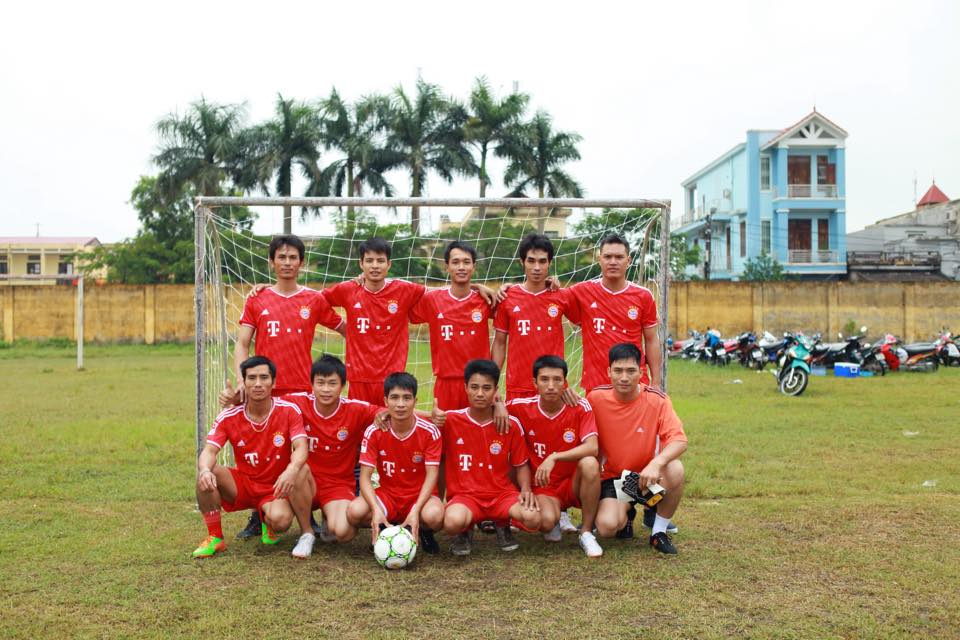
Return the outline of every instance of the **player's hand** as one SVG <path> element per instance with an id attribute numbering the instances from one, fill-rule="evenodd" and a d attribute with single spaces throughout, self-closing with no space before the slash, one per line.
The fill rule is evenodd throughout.
<path id="1" fill-rule="evenodd" d="M 359 275 L 354 278 L 353 282 L 358 285 L 362 287 L 365 283 L 365 275 L 361 272 Z"/>
<path id="2" fill-rule="evenodd" d="M 385 516 L 378 506 L 373 512 L 371 520 L 372 540 L 372 544 L 375 544 L 379 536 L 380 530 L 380 525 L 389 526 Z"/>
<path id="3" fill-rule="evenodd" d="M 384 410 L 377 413 L 374 418 L 374 425 L 382 431 L 387 431 L 390 426 L 390 419 L 389 414 L 387 410 Z"/>
<path id="4" fill-rule="evenodd" d="M 555 276 L 548 276 L 545 281 L 545 283 L 550 291 L 557 291 L 561 289 L 560 280 Z"/>
<path id="5" fill-rule="evenodd" d="M 256 284 L 251 290 L 248 294 L 247 299 L 254 298 L 262 291 L 270 286 L 269 284 Z"/>
<path id="6" fill-rule="evenodd" d="M 659 482 L 662 476 L 662 465 L 653 460 L 639 473 L 639 483 L 642 488 Z"/>
<path id="7" fill-rule="evenodd" d="M 411 509 L 407 517 L 400 526 L 409 527 L 415 541 L 419 541 L 419 525 L 420 519 L 419 510 Z"/>
<path id="8" fill-rule="evenodd" d="M 439 409 L 437 401 L 435 397 L 433 401 L 432 413 L 431 417 L 432 421 L 437 427 L 442 429 L 445 423 L 446 412 Z"/>
<path id="9" fill-rule="evenodd" d="M 224 408 L 238 404 L 241 402 L 240 398 L 241 396 L 240 391 L 243 387 L 241 386 L 235 390 L 231 385 L 227 384 L 225 388 L 218 394 L 218 402 L 221 408 Z"/>
<path id="10" fill-rule="evenodd" d="M 496 304 L 500 304 L 505 299 L 510 288 L 517 285 L 514 283 L 503 283 L 497 292 L 495 300 Z"/>
<path id="11" fill-rule="evenodd" d="M 540 508 L 535 496 L 530 490 L 520 492 L 519 503 L 525 510 L 532 511 L 539 511 Z"/>
<path id="12" fill-rule="evenodd" d="M 479 294 L 488 305 L 492 307 L 497 303 L 496 295 L 492 289 L 483 285 L 472 283 L 470 286 L 471 289 L 478 292 Z"/>
<path id="13" fill-rule="evenodd" d="M 202 491 L 212 491 L 217 489 L 217 482 L 215 474 L 208 469 L 204 469 L 199 473 L 198 480 L 198 488 Z"/>
<path id="14" fill-rule="evenodd" d="M 278 498 L 287 498 L 294 487 L 297 474 L 297 472 L 288 466 L 280 475 L 277 479 L 274 485 L 274 495 Z"/>
<path id="15" fill-rule="evenodd" d="M 572 407 L 576 407 L 579 403 L 580 397 L 570 386 L 564 389 L 562 395 L 562 399 L 565 404 Z"/>
<path id="16" fill-rule="evenodd" d="M 535 482 L 536 486 L 547 486 L 550 481 L 550 475 L 555 465 L 555 460 L 553 454 L 549 454 L 543 461 L 538 468 L 535 475 Z"/>
<path id="17" fill-rule="evenodd" d="M 503 402 L 498 400 L 494 403 L 494 421 L 498 434 L 506 434 L 509 430 L 509 414 Z"/>

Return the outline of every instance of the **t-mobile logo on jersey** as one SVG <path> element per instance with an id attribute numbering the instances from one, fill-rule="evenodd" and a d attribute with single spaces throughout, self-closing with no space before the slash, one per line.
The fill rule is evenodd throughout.
<path id="1" fill-rule="evenodd" d="M 528 335 L 530 328 L 530 320 L 518 320 L 517 325 L 520 335 L 524 336 Z"/>
<path id="2" fill-rule="evenodd" d="M 471 467 L 472 455 L 468 454 L 460 454 L 459 457 L 460 464 L 460 468 L 465 471 L 469 471 L 470 467 Z"/>
<path id="3" fill-rule="evenodd" d="M 390 461 L 382 461 L 383 471 L 388 477 L 392 477 L 394 472 L 395 467 L 395 463 Z"/>
<path id="4" fill-rule="evenodd" d="M 258 454 L 255 452 L 251 452 L 244 455 L 244 456 L 248 463 L 252 466 L 257 466 L 258 462 Z"/>
<path id="5" fill-rule="evenodd" d="M 280 322 L 277 320 L 267 320 L 267 331 L 270 337 L 275 337 L 279 334 Z"/>
<path id="6" fill-rule="evenodd" d="M 538 458 L 544 458 L 545 454 L 546 447 L 544 443 L 534 442 L 534 449 Z"/>
<path id="7" fill-rule="evenodd" d="M 308 448 L 309 452 L 315 452 L 318 445 L 319 438 L 317 437 L 308 436 Z"/>
<path id="8" fill-rule="evenodd" d="M 370 319 L 363 317 L 357 317 L 357 327 L 360 334 L 365 334 L 370 325 Z"/>
<path id="9" fill-rule="evenodd" d="M 453 333 L 453 325 L 440 325 L 440 331 L 442 336 L 445 341 L 451 341 Z"/>
<path id="10" fill-rule="evenodd" d="M 605 318 L 595 317 L 597 318 L 593 318 L 593 322 L 595 331 L 595 333 L 602 333 L 605 325 Z"/>

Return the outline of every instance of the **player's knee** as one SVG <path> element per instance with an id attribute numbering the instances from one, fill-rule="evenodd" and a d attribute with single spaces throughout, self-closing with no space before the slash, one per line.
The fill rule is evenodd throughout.
<path id="1" fill-rule="evenodd" d="M 549 532 L 559 523 L 559 513 L 552 511 L 543 510 L 539 513 L 540 523 L 540 530 L 544 532 Z"/>
<path id="2" fill-rule="evenodd" d="M 678 458 L 668 463 L 665 469 L 663 475 L 668 487 L 674 489 L 680 488 L 684 484 L 685 478 L 685 471 L 682 463 Z"/>
<path id="3" fill-rule="evenodd" d="M 444 518 L 444 514 L 442 505 L 428 503 L 421 511 L 420 518 L 423 524 L 432 529 L 437 529 L 443 527 Z"/>
<path id="4" fill-rule="evenodd" d="M 615 536 L 617 532 L 626 525 L 626 517 L 622 514 L 618 514 L 612 510 L 605 510 L 598 513 L 595 521 L 595 525 L 598 533 L 601 537 L 608 538 Z"/>
<path id="5" fill-rule="evenodd" d="M 286 510 L 273 509 L 266 518 L 268 524 L 274 532 L 283 532 L 288 530 L 292 524 L 293 518 L 293 514 Z"/>
<path id="6" fill-rule="evenodd" d="M 533 531 L 539 530 L 541 527 L 541 513 L 538 511 L 527 511 L 525 510 L 521 517 L 521 521 L 525 527 Z"/>
<path id="7" fill-rule="evenodd" d="M 366 503 L 362 498 L 358 498 L 349 503 L 346 513 L 349 523 L 355 526 L 361 523 L 365 518 L 369 517 L 369 509 Z"/>
<path id="8" fill-rule="evenodd" d="M 471 524 L 469 513 L 465 513 L 458 509 L 447 509 L 444 515 L 443 522 L 443 527 L 446 533 L 453 535 L 458 534 L 465 530 Z"/>
<path id="9" fill-rule="evenodd" d="M 582 480 L 593 481 L 599 477 L 600 473 L 600 469 L 599 462 L 596 457 L 590 456 L 586 456 L 578 461 L 577 467 Z"/>

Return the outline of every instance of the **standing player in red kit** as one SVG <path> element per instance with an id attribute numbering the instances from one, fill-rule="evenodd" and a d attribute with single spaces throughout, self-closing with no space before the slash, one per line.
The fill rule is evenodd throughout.
<path id="1" fill-rule="evenodd" d="M 592 409 L 586 400 L 580 399 L 576 407 L 569 407 L 563 402 L 562 394 L 566 387 L 567 363 L 557 356 L 540 356 L 533 365 L 533 375 L 538 392 L 537 396 L 512 400 L 507 407 L 510 414 L 518 419 L 523 427 L 535 479 L 533 491 L 537 498 L 541 513 L 541 528 L 547 541 L 557 542 L 561 541 L 560 514 L 571 506 L 582 509 L 583 523 L 579 539 L 580 545 L 588 557 L 600 557 L 603 551 L 592 532 L 600 498 L 600 471 L 597 429 Z"/>
<path id="2" fill-rule="evenodd" d="M 246 399 L 243 404 L 223 410 L 213 424 L 199 457 L 196 489 L 198 504 L 208 530 L 208 536 L 193 553 L 194 558 L 210 557 L 226 549 L 221 524 L 221 507 L 227 511 L 254 509 L 263 513 L 262 543 L 272 545 L 278 542 L 277 534 L 289 528 L 294 516 L 294 510 L 309 504 L 312 489 L 306 464 L 307 452 L 307 437 L 299 411 L 295 405 L 270 397 L 277 370 L 267 357 L 255 356 L 241 363 L 240 371 Z M 228 468 L 216 464 L 217 453 L 229 442 L 233 449 L 237 467 Z M 301 521 L 301 527 L 310 525 Z"/>
<path id="3" fill-rule="evenodd" d="M 448 535 L 455 536 L 451 549 L 455 555 L 467 555 L 471 552 L 472 525 L 486 519 L 498 522 L 498 541 L 503 551 L 514 551 L 518 546 L 515 541 L 502 539 L 501 532 L 508 529 L 511 518 L 530 530 L 538 530 L 540 526 L 540 513 L 531 485 L 531 474 L 523 431 L 519 421 L 512 417 L 505 433 L 498 432 L 494 424 L 493 409 L 500 372 L 496 364 L 489 360 L 475 360 L 468 363 L 463 374 L 470 406 L 466 409 L 447 412 L 443 438 L 446 463 L 445 471 L 448 500 L 444 518 L 444 530 Z M 515 468 L 518 487 L 510 479 L 510 470 Z"/>
<path id="4" fill-rule="evenodd" d="M 236 401 L 242 402 L 244 389 L 239 371 L 240 364 L 249 357 L 251 342 L 254 341 L 256 354 L 269 358 L 277 366 L 277 379 L 273 389 L 274 397 L 295 392 L 309 392 L 311 388 L 309 374 L 312 358 L 311 350 L 317 323 L 345 335 L 343 322 L 320 292 L 297 284 L 298 275 L 304 263 L 305 245 L 296 235 L 277 235 L 271 241 L 268 249 L 269 265 L 276 275 L 276 283 L 264 289 L 258 288 L 244 303 L 234 356 L 237 373 Z M 259 512 L 253 511 L 247 525 L 238 537 L 242 539 L 252 537 L 260 532 Z"/>
<path id="5" fill-rule="evenodd" d="M 354 499 L 349 506 L 348 515 L 353 534 L 363 525 L 371 526 L 374 544 L 381 526 L 392 524 L 407 526 L 424 551 L 432 554 L 440 551 L 432 532 L 442 527 L 444 508 L 437 494 L 437 488 L 442 447 L 441 433 L 433 424 L 415 415 L 417 380 L 406 371 L 389 374 L 384 383 L 385 400 L 390 417 L 390 426 L 385 431 L 372 424 L 366 429 L 361 446 L 360 463 L 362 467 L 360 482 L 360 497 Z M 374 471 L 379 475 L 379 488 L 373 489 L 372 478 Z"/>
<path id="6" fill-rule="evenodd" d="M 450 286 L 427 291 L 411 311 L 410 320 L 413 324 L 428 323 L 432 366 L 435 378 L 434 395 L 438 408 L 443 411 L 465 409 L 468 404 L 463 378 L 464 367 L 470 360 L 486 358 L 490 351 L 488 320 L 491 316 L 491 307 L 478 291 L 471 289 L 471 280 L 476 264 L 476 249 L 462 241 L 452 241 L 444 248 L 444 259 L 451 281 Z"/>

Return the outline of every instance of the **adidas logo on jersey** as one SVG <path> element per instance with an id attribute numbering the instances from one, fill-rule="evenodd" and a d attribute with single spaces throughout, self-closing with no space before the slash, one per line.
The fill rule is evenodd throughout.
<path id="1" fill-rule="evenodd" d="M 535 434 L 534 430 L 531 430 L 527 433 L 531 436 L 534 436 Z"/>
<path id="2" fill-rule="evenodd" d="M 245 446 L 245 442 L 244 440 L 240 440 L 237 444 L 238 447 L 243 447 Z"/>
<path id="3" fill-rule="evenodd" d="M 636 431 L 638 433 L 643 433 L 644 431 L 645 430 L 641 427 L 638 427 Z"/>
<path id="4" fill-rule="evenodd" d="M 380 456 L 385 456 L 386 454 L 387 453 L 383 450 L 380 450 L 379 453 Z"/>
<path id="5" fill-rule="evenodd" d="M 437 314 L 437 319 L 444 319 L 444 316 L 442 312 L 441 312 Z"/>
<path id="6" fill-rule="evenodd" d="M 262 316 L 267 315 L 269 315 L 269 310 L 267 309 L 263 309 L 260 315 Z"/>
<path id="7" fill-rule="evenodd" d="M 353 308 L 358 309 L 362 308 L 360 302 L 356 302 Z"/>
<path id="8" fill-rule="evenodd" d="M 456 442 L 457 445 L 463 445 L 464 443 L 464 442 L 462 438 L 458 438 Z"/>
<path id="9" fill-rule="evenodd" d="M 596 302 L 595 301 L 591 303 L 590 308 L 597 308 L 598 306 Z"/>
<path id="10" fill-rule="evenodd" d="M 520 312 L 520 310 L 519 306 L 515 306 L 512 311 L 515 312 Z"/>

